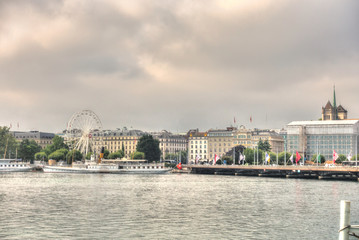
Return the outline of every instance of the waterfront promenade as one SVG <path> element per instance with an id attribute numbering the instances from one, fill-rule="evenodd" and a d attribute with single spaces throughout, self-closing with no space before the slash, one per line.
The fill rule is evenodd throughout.
<path id="1" fill-rule="evenodd" d="M 287 166 L 279 165 L 229 165 L 183 165 L 186 170 L 191 173 L 198 174 L 208 174 L 225 175 L 248 176 L 271 177 L 301 178 L 322 179 L 351 180 L 359 181 L 359 167 L 337 166 L 328 166 L 302 165 L 285 165 Z"/>

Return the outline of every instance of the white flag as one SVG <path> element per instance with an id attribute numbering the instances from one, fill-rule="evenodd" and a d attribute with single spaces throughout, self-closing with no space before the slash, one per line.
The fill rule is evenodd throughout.
<path id="1" fill-rule="evenodd" d="M 290 158 L 290 160 L 292 163 L 293 165 L 293 153 Z"/>
<path id="2" fill-rule="evenodd" d="M 351 150 L 347 156 L 348 161 L 351 161 L 352 157 L 352 153 Z"/>

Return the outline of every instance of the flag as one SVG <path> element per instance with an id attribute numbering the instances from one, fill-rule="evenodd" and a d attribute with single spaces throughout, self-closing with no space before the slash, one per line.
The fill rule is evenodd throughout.
<path id="1" fill-rule="evenodd" d="M 297 164 L 301 157 L 299 153 L 298 152 L 297 150 L 296 153 L 296 164 Z"/>
<path id="2" fill-rule="evenodd" d="M 215 153 L 213 165 L 215 165 L 218 160 L 220 159 L 218 155 L 216 154 Z"/>
<path id="3" fill-rule="evenodd" d="M 348 161 L 351 161 L 352 155 L 352 153 L 351 150 L 347 156 Z"/>
<path id="4" fill-rule="evenodd" d="M 244 158 L 244 154 L 243 156 L 240 152 L 239 155 L 239 165 L 243 159 L 243 163 L 244 165 L 245 156 Z"/>
<path id="5" fill-rule="evenodd" d="M 234 125 L 236 122 L 236 120 L 234 116 Z"/>
<path id="6" fill-rule="evenodd" d="M 339 157 L 337 153 L 336 154 L 335 150 L 333 150 L 333 164 L 335 164 L 335 162 L 338 158 Z"/>
<path id="7" fill-rule="evenodd" d="M 252 116 L 250 116 L 250 123 L 252 123 Z"/>
<path id="8" fill-rule="evenodd" d="M 180 161 L 179 165 L 178 163 L 176 167 L 180 170 L 182 170 L 182 165 Z"/>
<path id="9" fill-rule="evenodd" d="M 293 164 L 293 153 L 290 158 L 291 163 Z"/>
<path id="10" fill-rule="evenodd" d="M 270 156 L 266 151 L 265 156 L 265 160 L 266 164 L 269 164 L 270 162 Z"/>
<path id="11" fill-rule="evenodd" d="M 197 153 L 196 162 L 197 164 L 198 162 L 201 158 L 202 157 L 198 154 Z"/>
<path id="12" fill-rule="evenodd" d="M 321 163 L 321 158 L 319 153 L 317 156 L 317 162 L 320 163 Z"/>

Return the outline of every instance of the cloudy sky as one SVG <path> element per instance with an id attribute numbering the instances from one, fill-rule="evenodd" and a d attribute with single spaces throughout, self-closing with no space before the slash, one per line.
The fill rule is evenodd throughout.
<path id="1" fill-rule="evenodd" d="M 165 129 L 175 132 L 196 128 L 207 130 L 211 128 L 224 128 L 236 121 L 236 125 L 244 125 L 248 128 L 280 128 L 295 120 L 315 120 L 321 117 L 321 109 L 332 96 L 333 87 L 335 83 L 338 104 L 342 104 L 349 112 L 349 118 L 359 118 L 359 1 L 355 0 L 239 0 L 162 0 L 149 1 L 87 0 L 0 0 L 0 125 L 12 125 L 12 130 L 35 130 L 57 132 L 66 128 L 67 122 L 74 113 L 86 109 L 91 109 L 99 116 L 105 129 L 121 128 L 125 126 L 146 130 L 160 130 Z M 249 121 L 251 115 L 254 122 Z"/>

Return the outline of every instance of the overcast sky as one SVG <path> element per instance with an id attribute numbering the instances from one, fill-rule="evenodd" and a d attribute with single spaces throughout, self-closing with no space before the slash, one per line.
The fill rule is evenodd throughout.
<path id="1" fill-rule="evenodd" d="M 195 0 L 132 1 L 104 0 L 0 0 L 0 125 L 12 125 L 12 130 L 34 130 L 56 132 L 65 129 L 68 121 L 73 114 L 84 109 L 91 109 L 100 117 L 104 129 L 120 128 L 124 126 L 145 130 L 169 130 L 173 132 L 183 132 L 195 127 L 203 131 L 213 128 L 224 128 L 232 124 L 235 117 L 237 125 L 244 125 L 248 128 L 281 128 L 293 120 L 316 120 L 321 117 L 321 109 L 332 97 L 334 83 L 336 88 L 337 104 L 342 104 L 348 111 L 349 118 L 359 118 L 359 0 L 240 0 Z M 252 115 L 253 122 L 248 121 Z"/>

